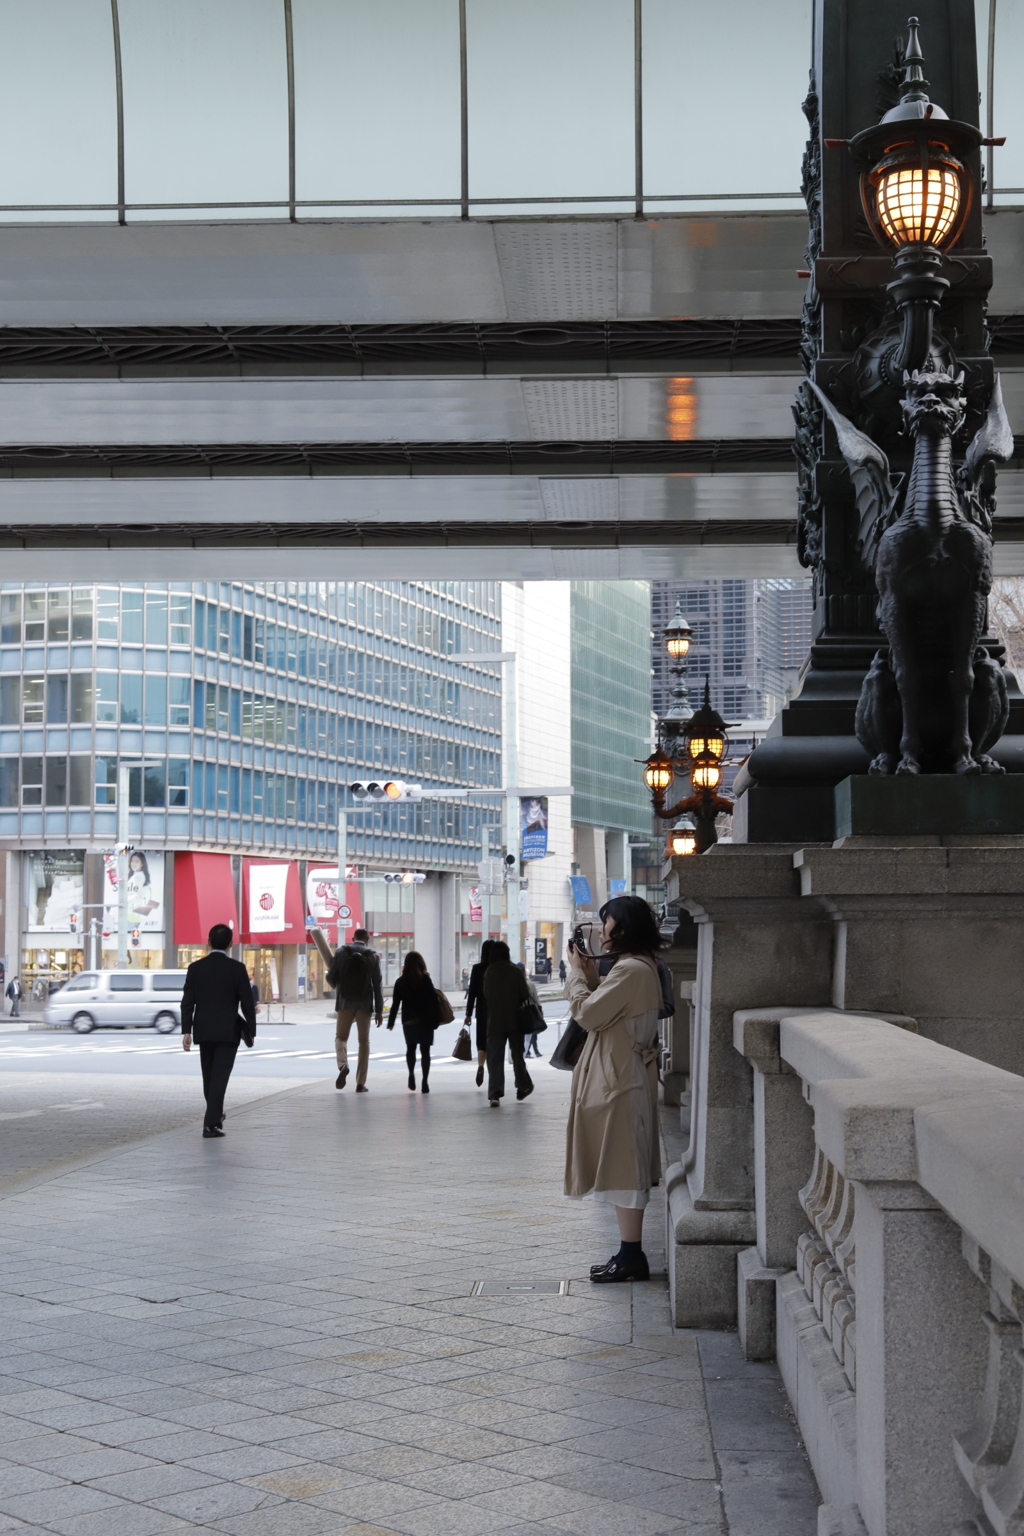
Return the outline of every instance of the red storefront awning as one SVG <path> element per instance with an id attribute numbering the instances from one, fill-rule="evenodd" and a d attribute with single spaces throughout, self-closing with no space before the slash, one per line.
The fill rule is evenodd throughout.
<path id="1" fill-rule="evenodd" d="M 265 859 L 242 859 L 242 892 L 241 941 L 248 944 L 261 945 L 302 944 L 305 940 L 305 913 L 299 881 L 298 866 L 296 862 Z M 252 932 L 250 904 L 250 872 L 253 867 L 259 868 L 267 867 L 286 868 L 284 895 L 284 926 L 269 931 L 261 929 Z"/>
<path id="2" fill-rule="evenodd" d="M 174 944 L 179 945 L 207 945 L 209 929 L 217 923 L 228 923 L 237 934 L 238 920 L 230 855 L 198 852 L 180 852 L 175 854 L 174 877 Z"/>

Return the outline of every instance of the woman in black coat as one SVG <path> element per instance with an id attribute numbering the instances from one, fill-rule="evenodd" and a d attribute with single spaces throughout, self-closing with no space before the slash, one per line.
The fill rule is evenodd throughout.
<path id="1" fill-rule="evenodd" d="M 423 957 L 417 951 L 410 951 L 406 958 L 402 973 L 395 984 L 387 1026 L 389 1030 L 393 1029 L 396 1014 L 400 1008 L 409 1071 L 408 1086 L 412 1092 L 416 1087 L 415 1075 L 416 1051 L 419 1046 L 422 1069 L 422 1093 L 429 1093 L 428 1079 L 431 1061 L 430 1054 L 435 1029 L 439 1022 L 439 1008 L 436 990 L 427 970 Z"/>
<path id="2" fill-rule="evenodd" d="M 483 977 L 490 960 L 494 941 L 489 939 L 482 942 L 479 962 L 472 966 L 466 1000 L 465 1026 L 469 1028 L 475 1007 L 476 1015 L 476 1027 L 475 1036 L 478 1064 L 475 1084 L 482 1087 L 487 1056 L 487 1006 L 483 988 Z"/>

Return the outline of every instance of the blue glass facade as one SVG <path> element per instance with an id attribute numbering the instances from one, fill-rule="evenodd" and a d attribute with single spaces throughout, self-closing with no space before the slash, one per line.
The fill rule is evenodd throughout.
<path id="1" fill-rule="evenodd" d="M 496 787 L 501 783 L 501 668 L 471 669 L 446 659 L 451 651 L 500 649 L 500 598 L 497 583 L 291 583 L 268 584 L 0 585 L 0 839 L 22 848 L 109 842 L 115 836 L 118 757 L 146 760 L 131 772 L 132 834 L 162 846 L 308 857 L 327 857 L 335 848 L 340 784 L 385 773 L 435 786 Z M 481 817 L 496 815 L 477 806 L 428 801 L 389 807 L 354 819 L 348 857 L 367 863 L 467 869 L 479 858 Z"/>

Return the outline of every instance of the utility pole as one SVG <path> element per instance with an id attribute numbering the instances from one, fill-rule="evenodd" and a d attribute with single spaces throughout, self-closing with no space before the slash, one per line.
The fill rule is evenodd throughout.
<path id="1" fill-rule="evenodd" d="M 117 796 L 117 824 L 118 928 L 117 965 L 120 970 L 126 968 L 128 960 L 127 921 L 128 842 L 129 832 L 129 788 L 130 764 L 126 759 L 120 759 L 118 767 Z"/>

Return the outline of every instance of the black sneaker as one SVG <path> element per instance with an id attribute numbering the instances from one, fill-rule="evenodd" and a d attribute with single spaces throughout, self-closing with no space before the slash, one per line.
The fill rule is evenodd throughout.
<path id="1" fill-rule="evenodd" d="M 521 1101 L 528 1097 L 534 1090 L 532 1083 L 528 1088 L 522 1089 L 518 1089 L 516 1096 L 518 1101 Z"/>
<path id="2" fill-rule="evenodd" d="M 203 1137 L 208 1139 L 213 1138 L 224 1138 L 225 1132 L 218 1127 L 204 1127 L 203 1132 Z"/>
<path id="3" fill-rule="evenodd" d="M 649 1265 L 646 1257 L 642 1252 L 638 1260 L 631 1262 L 621 1260 L 615 1255 L 605 1264 L 592 1267 L 590 1273 L 591 1283 L 621 1283 L 633 1281 L 646 1281 L 650 1278 Z"/>

